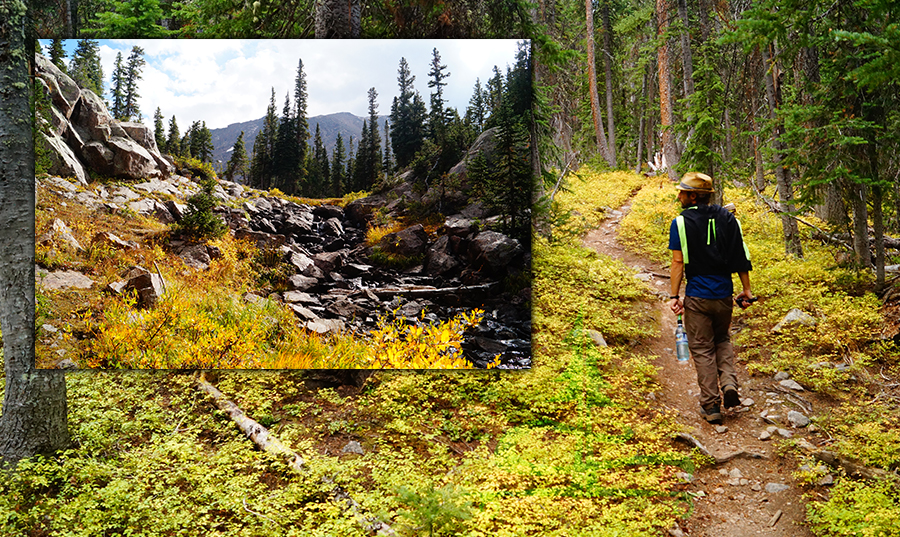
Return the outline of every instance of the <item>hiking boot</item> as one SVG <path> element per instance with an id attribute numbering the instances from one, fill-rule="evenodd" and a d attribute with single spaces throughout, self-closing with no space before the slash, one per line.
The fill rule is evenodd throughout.
<path id="1" fill-rule="evenodd" d="M 727 409 L 735 407 L 742 405 L 740 399 L 737 389 L 733 386 L 730 385 L 723 388 L 724 400 L 724 407 Z"/>
<path id="2" fill-rule="evenodd" d="M 722 421 L 722 416 L 719 405 L 715 404 L 705 408 L 701 407 L 700 414 L 707 422 L 715 424 L 720 424 Z"/>

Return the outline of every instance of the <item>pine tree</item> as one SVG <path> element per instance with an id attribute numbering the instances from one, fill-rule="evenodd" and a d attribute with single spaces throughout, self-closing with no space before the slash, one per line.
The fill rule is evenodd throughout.
<path id="1" fill-rule="evenodd" d="M 485 118 L 487 114 L 486 105 L 485 91 L 482 87 L 479 78 L 476 78 L 475 86 L 473 90 L 473 94 L 469 101 L 469 105 L 466 111 L 466 121 L 473 126 L 480 132 L 484 129 Z"/>
<path id="2" fill-rule="evenodd" d="M 365 190 L 366 179 L 368 175 L 367 167 L 371 161 L 369 154 L 370 145 L 369 141 L 370 131 L 368 123 L 365 119 L 363 123 L 355 161 L 351 176 L 352 191 L 360 191 Z"/>
<path id="3" fill-rule="evenodd" d="M 246 177 L 247 158 L 244 141 L 244 133 L 242 130 L 233 147 L 231 157 L 228 162 L 226 169 L 225 175 L 229 181 L 234 181 L 234 176 L 237 175 L 242 178 Z"/>
<path id="4" fill-rule="evenodd" d="M 307 104 L 308 100 L 306 76 L 303 70 L 303 63 L 301 58 L 298 63 L 294 94 L 295 100 L 295 113 L 296 137 L 299 150 L 298 161 L 299 161 L 298 178 L 301 182 L 306 176 L 305 164 L 309 148 L 308 141 L 310 137 L 309 126 L 307 116 Z"/>
<path id="5" fill-rule="evenodd" d="M 413 87 L 415 76 L 410 74 L 408 64 L 405 58 L 401 58 L 398 72 L 399 96 L 394 98 L 391 109 L 390 120 L 392 125 L 391 142 L 398 167 L 402 168 L 408 165 L 422 144 L 424 137 L 425 107 L 424 103 Z"/>
<path id="6" fill-rule="evenodd" d="M 159 0 L 128 0 L 126 1 L 114 1 L 108 10 L 98 13 L 96 17 L 90 21 L 92 28 L 84 31 L 93 35 L 101 35 L 106 38 L 160 38 L 165 37 L 171 33 L 157 23 L 163 16 L 163 11 Z"/>
<path id="7" fill-rule="evenodd" d="M 213 156 L 214 148 L 212 140 L 211 132 L 206 125 L 204 120 L 197 125 L 197 128 L 193 129 L 191 146 L 193 155 L 203 162 L 211 162 Z"/>
<path id="8" fill-rule="evenodd" d="M 331 188 L 330 195 L 333 197 L 339 197 L 344 194 L 346 175 L 344 166 L 345 152 L 343 139 L 340 133 L 338 133 L 334 149 L 332 154 L 331 169 Z"/>
<path id="9" fill-rule="evenodd" d="M 430 98 L 429 131 L 430 138 L 440 146 L 443 142 L 445 125 L 446 121 L 443 96 L 443 88 L 448 84 L 444 80 L 450 76 L 449 72 L 445 72 L 447 66 L 441 64 L 441 58 L 438 50 L 434 47 L 431 68 L 428 74 L 431 78 L 428 83 L 428 87 L 435 89 Z"/>
<path id="10" fill-rule="evenodd" d="M 168 137 L 165 146 L 165 151 L 172 156 L 181 156 L 180 133 L 174 114 L 169 123 Z"/>
<path id="11" fill-rule="evenodd" d="M 382 160 L 381 143 L 378 125 L 378 106 L 376 102 L 377 93 L 374 87 L 368 89 L 369 134 L 366 155 L 367 161 L 365 170 L 364 183 L 361 189 L 366 190 L 371 189 L 380 174 L 382 166 Z"/>
<path id="12" fill-rule="evenodd" d="M 114 69 L 112 75 L 112 86 L 111 88 L 112 100 L 110 112 L 118 121 L 125 121 L 124 108 L 125 110 L 125 96 L 126 74 L 121 52 L 117 53 Z"/>
<path id="13" fill-rule="evenodd" d="M 71 77 L 81 88 L 90 90 L 99 96 L 102 96 L 104 92 L 103 81 L 103 73 L 100 61 L 99 52 L 99 44 L 97 40 L 87 39 L 78 40 L 77 46 L 70 63 L 68 72 Z"/>
<path id="14" fill-rule="evenodd" d="M 164 122 L 164 118 L 159 107 L 158 107 L 154 114 L 154 135 L 157 147 L 160 151 L 164 151 L 166 140 Z"/>
<path id="15" fill-rule="evenodd" d="M 384 136 L 385 144 L 382 164 L 382 168 L 386 178 L 390 176 L 393 172 L 393 163 L 390 142 L 390 131 L 389 122 L 385 120 L 384 127 Z"/>
<path id="16" fill-rule="evenodd" d="M 285 99 L 282 116 L 279 122 L 274 149 L 274 158 L 272 167 L 274 178 L 274 186 L 288 194 L 294 194 L 298 191 L 299 173 L 301 167 L 300 152 L 300 146 L 297 142 L 296 124 L 290 101 L 289 93 Z"/>
<path id="17" fill-rule="evenodd" d="M 51 62 L 64 73 L 67 71 L 65 60 L 66 54 L 62 43 L 62 39 L 58 38 L 54 38 L 50 44 L 49 53 Z"/>
<path id="18" fill-rule="evenodd" d="M 137 87 L 138 82 L 142 77 L 142 69 L 146 63 L 143 56 L 144 52 L 142 48 L 134 45 L 128 58 L 125 70 L 126 75 L 125 79 L 123 115 L 127 121 L 141 121 L 141 113 L 137 101 L 140 97 Z"/>
<path id="19" fill-rule="evenodd" d="M 250 185 L 267 191 L 272 185 L 272 170 L 274 159 L 274 147 L 277 135 L 278 119 L 276 111 L 274 87 L 272 90 L 270 101 L 261 131 L 255 139 L 250 170 Z"/>

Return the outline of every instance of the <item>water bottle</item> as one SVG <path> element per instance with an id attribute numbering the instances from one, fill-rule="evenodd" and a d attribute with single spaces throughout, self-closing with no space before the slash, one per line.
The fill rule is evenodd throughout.
<path id="1" fill-rule="evenodd" d="M 676 347 L 676 356 L 678 362 L 687 362 L 690 356 L 687 337 L 683 324 L 681 315 L 679 315 L 677 319 L 677 326 L 675 331 Z"/>

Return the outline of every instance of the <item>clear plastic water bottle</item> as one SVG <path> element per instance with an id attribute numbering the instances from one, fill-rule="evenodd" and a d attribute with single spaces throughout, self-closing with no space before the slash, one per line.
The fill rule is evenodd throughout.
<path id="1" fill-rule="evenodd" d="M 687 362 L 690 356 L 687 337 L 683 324 L 681 314 L 677 318 L 677 326 L 675 331 L 676 347 L 676 356 L 678 362 Z"/>

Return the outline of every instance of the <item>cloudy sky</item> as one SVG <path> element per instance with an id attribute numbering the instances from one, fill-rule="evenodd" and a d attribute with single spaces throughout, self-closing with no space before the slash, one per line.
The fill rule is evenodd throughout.
<path id="1" fill-rule="evenodd" d="M 99 40 L 101 59 L 107 91 L 118 51 L 125 61 L 134 44 L 143 48 L 146 62 L 139 88 L 139 105 L 147 124 L 158 106 L 167 122 L 174 115 L 182 132 L 194 121 L 203 120 L 209 128 L 220 128 L 235 123 L 256 119 L 264 115 L 274 86 L 277 114 L 281 115 L 286 93 L 290 92 L 292 101 L 298 61 L 302 59 L 307 80 L 308 117 L 340 112 L 349 112 L 359 116 L 368 115 L 367 91 L 375 87 L 379 114 L 389 114 L 392 100 L 398 93 L 397 77 L 400 58 L 405 57 L 415 78 L 414 86 L 428 105 L 431 90 L 427 85 L 433 48 L 437 48 L 449 77 L 444 91 L 446 103 L 464 114 L 477 77 L 484 86 L 495 65 L 505 74 L 507 66 L 514 65 L 517 41 L 510 40 Z M 69 61 L 77 43 L 68 39 L 64 44 Z M 46 52 L 50 42 L 41 40 Z"/>

